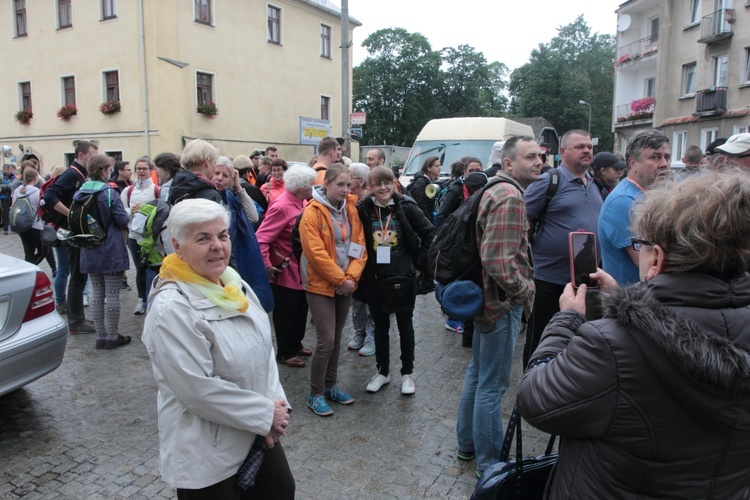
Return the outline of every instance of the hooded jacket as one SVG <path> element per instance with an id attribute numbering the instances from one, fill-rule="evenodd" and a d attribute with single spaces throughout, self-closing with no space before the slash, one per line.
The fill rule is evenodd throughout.
<path id="1" fill-rule="evenodd" d="M 420 171 L 413 177 L 411 190 L 408 194 L 413 198 L 428 220 L 433 222 L 433 214 L 435 206 L 435 199 L 427 197 L 426 192 L 427 186 L 433 182 L 427 175 Z"/>
<path id="2" fill-rule="evenodd" d="M 697 273 L 671 273 L 658 275 L 648 283 L 617 290 L 604 300 L 605 318 L 585 324 L 585 317 L 568 309 L 553 317 L 518 389 L 518 404 L 522 415 L 535 427 L 562 437 L 558 461 L 547 487 L 548 498 L 750 498 L 750 294 L 750 275 L 746 274 L 728 281 Z"/>
<path id="3" fill-rule="evenodd" d="M 185 169 L 180 169 L 173 179 L 169 193 L 168 204 L 173 205 L 185 199 L 206 199 L 221 204 L 222 200 L 214 185 L 207 179 Z"/>
<path id="4" fill-rule="evenodd" d="M 357 197 L 350 193 L 341 207 L 337 208 L 330 205 L 321 186 L 313 186 L 313 198 L 308 204 L 302 215 L 299 226 L 300 238 L 303 250 L 300 265 L 300 270 L 304 289 L 308 292 L 331 297 L 335 296 L 335 289 L 348 279 L 357 283 L 363 271 L 367 257 L 363 228 L 355 206 Z M 344 216 L 350 228 L 345 248 L 336 245 L 334 222 L 341 224 Z M 362 245 L 364 252 L 362 258 L 346 257 L 349 241 Z"/>

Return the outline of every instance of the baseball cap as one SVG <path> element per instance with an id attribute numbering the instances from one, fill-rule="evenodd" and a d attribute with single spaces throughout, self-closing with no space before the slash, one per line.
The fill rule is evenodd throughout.
<path id="1" fill-rule="evenodd" d="M 595 169 L 599 169 L 607 167 L 613 167 L 619 170 L 626 169 L 626 164 L 619 157 L 612 153 L 608 152 L 600 152 L 595 155 L 590 165 Z"/>
<path id="2" fill-rule="evenodd" d="M 732 136 L 722 145 L 715 148 L 718 151 L 734 155 L 738 155 L 746 152 L 750 150 L 750 133 L 740 133 Z"/>

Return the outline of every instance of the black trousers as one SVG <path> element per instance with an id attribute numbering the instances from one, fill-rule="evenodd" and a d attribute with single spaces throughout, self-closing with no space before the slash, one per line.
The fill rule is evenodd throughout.
<path id="1" fill-rule="evenodd" d="M 67 247 L 69 262 L 69 270 L 67 296 L 67 313 L 68 325 L 71 327 L 78 327 L 85 319 L 83 304 L 83 293 L 87 279 L 87 274 L 81 272 L 80 265 L 80 257 L 81 249 L 70 245 Z"/>
<path id="2" fill-rule="evenodd" d="M 271 283 L 271 288 L 274 300 L 273 320 L 277 343 L 277 356 L 281 358 L 286 359 L 296 356 L 299 351 L 303 346 L 301 342 L 304 337 L 308 311 L 306 292 L 302 290 L 296 290 Z"/>
<path id="3" fill-rule="evenodd" d="M 37 265 L 45 258 L 46 252 L 46 248 L 41 239 L 41 230 L 31 228 L 23 233 L 19 233 L 24 249 L 24 261 Z"/>
<path id="4" fill-rule="evenodd" d="M 216 484 L 200 489 L 177 489 L 177 499 L 182 500 L 270 499 L 279 500 L 293 499 L 295 495 L 295 482 L 283 449 L 280 442 L 277 442 L 273 448 L 267 450 L 257 475 L 255 483 L 249 490 L 245 491 L 235 486 L 236 474 Z"/>

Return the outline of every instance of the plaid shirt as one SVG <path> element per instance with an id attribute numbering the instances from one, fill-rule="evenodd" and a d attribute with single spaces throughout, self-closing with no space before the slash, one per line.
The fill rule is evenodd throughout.
<path id="1" fill-rule="evenodd" d="M 530 313 L 535 289 L 529 253 L 529 245 L 527 237 L 528 224 L 523 196 L 523 190 L 507 172 L 500 170 L 496 176 L 512 180 L 513 184 L 502 182 L 496 184 L 485 191 L 479 204 L 477 216 L 477 243 L 482 264 L 482 283 L 484 295 L 484 305 L 482 310 L 476 317 L 477 321 L 483 323 L 495 323 L 509 310 L 513 301 L 520 298 L 524 299 L 524 305 L 528 317 Z"/>

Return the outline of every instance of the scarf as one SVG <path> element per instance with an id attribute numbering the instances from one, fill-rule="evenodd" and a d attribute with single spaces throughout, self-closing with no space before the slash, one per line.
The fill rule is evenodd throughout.
<path id="1" fill-rule="evenodd" d="M 186 282 L 196 289 L 212 303 L 226 310 L 236 310 L 243 313 L 247 311 L 249 302 L 241 290 L 241 278 L 235 270 L 228 266 L 220 277 L 220 281 L 227 284 L 224 286 L 218 285 L 195 273 L 188 264 L 175 254 L 169 254 L 163 260 L 159 276 L 165 280 L 174 280 Z"/>

